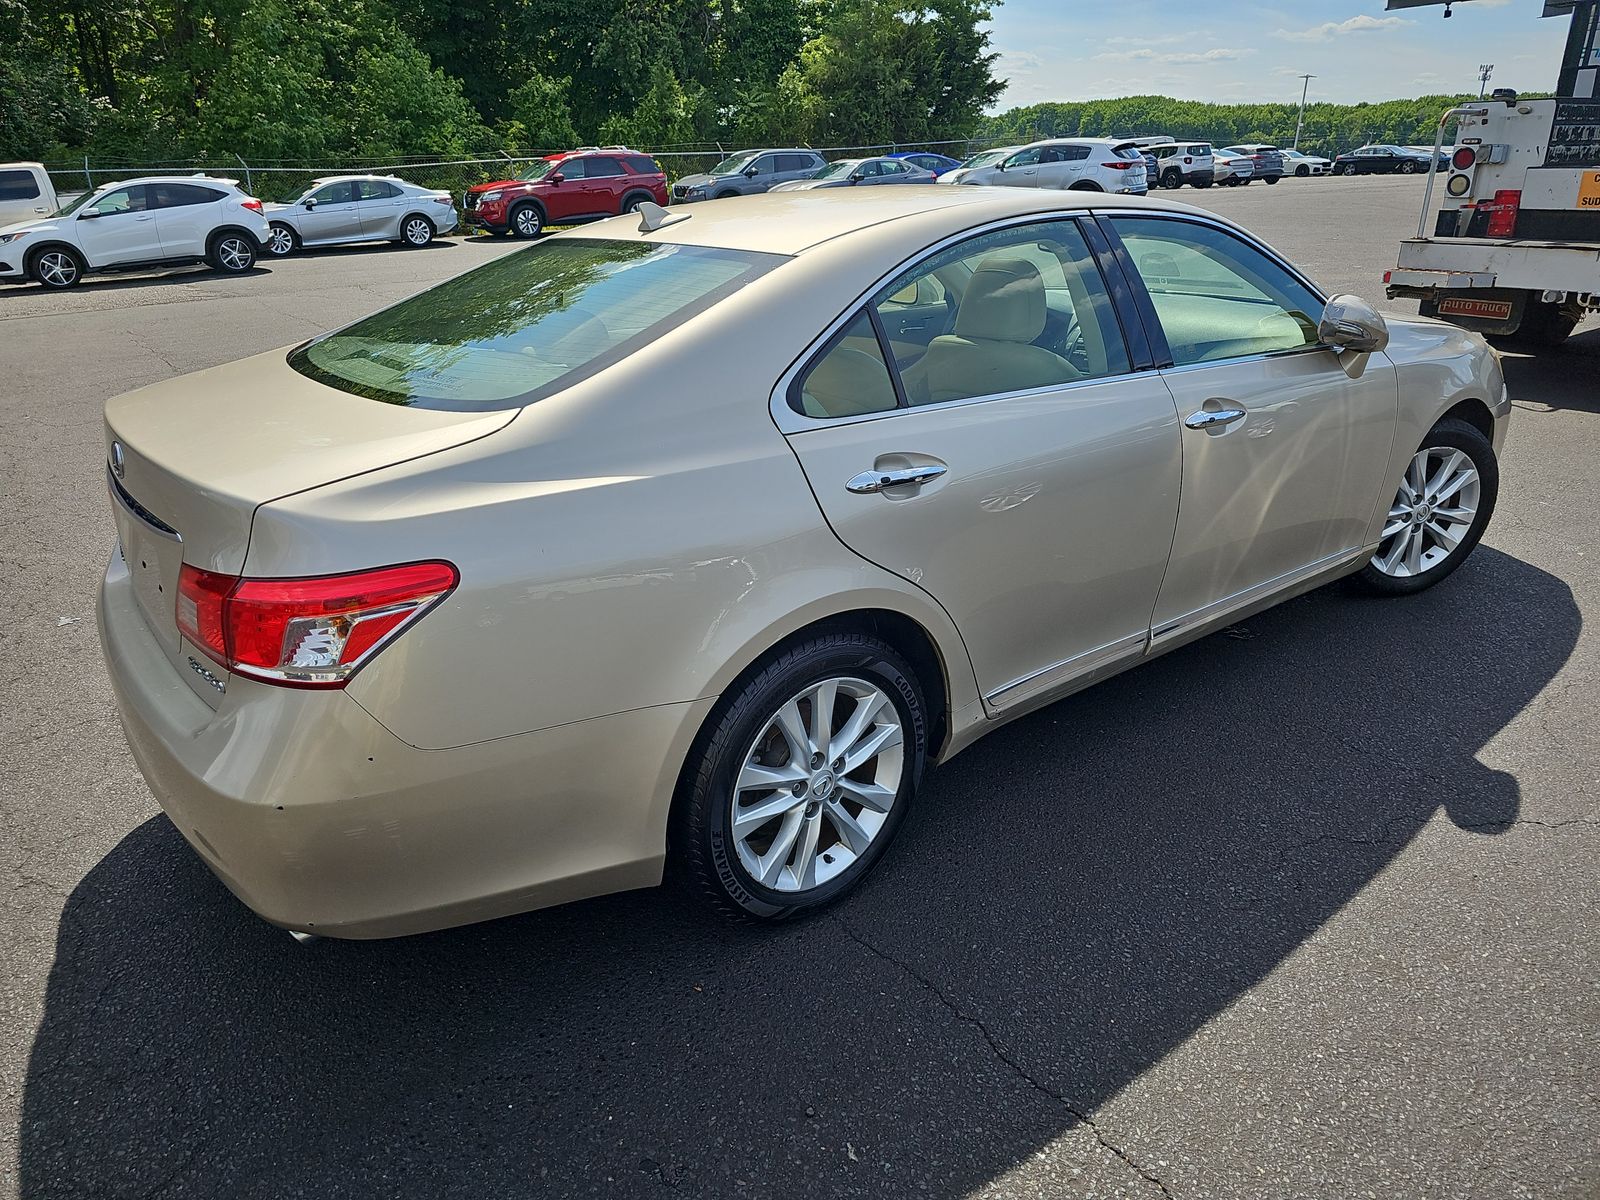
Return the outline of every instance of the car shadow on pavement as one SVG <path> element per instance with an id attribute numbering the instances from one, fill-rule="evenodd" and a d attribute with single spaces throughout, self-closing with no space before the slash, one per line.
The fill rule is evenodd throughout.
<path id="1" fill-rule="evenodd" d="M 1566 341 L 1558 346 L 1529 352 L 1510 346 L 1499 346 L 1508 391 L 1514 403 L 1528 411 L 1567 410 L 1600 414 L 1600 319 L 1590 318 Z M 1516 436 L 1514 420 L 1512 436 Z"/>
<path id="2" fill-rule="evenodd" d="M 666 1185 L 695 1196 L 963 1196 L 1061 1137 L 1273 970 L 1433 822 L 1437 838 L 1479 838 L 1507 830 L 1519 815 L 1518 782 L 1476 755 L 1535 699 L 1571 653 L 1582 624 L 1570 590 L 1556 577 L 1485 547 L 1447 584 L 1407 601 L 1360 600 L 1335 587 L 1308 595 L 1009 726 L 936 771 L 894 850 L 860 892 L 820 917 L 775 928 L 738 930 L 707 922 L 670 892 L 633 893 L 434 935 L 386 942 L 298 944 L 252 917 L 214 880 L 163 817 L 135 828 L 79 883 L 66 904 L 23 1099 L 20 1161 L 23 1196 L 654 1195 Z M 1315 1016 L 1296 1042 L 1316 1044 Z"/>
<path id="3" fill-rule="evenodd" d="M 0 288 L 0 297 L 11 295 L 16 297 L 85 294 L 179 284 L 217 282 L 271 275 L 272 269 L 265 261 L 244 271 L 225 273 L 207 267 L 194 265 L 154 268 L 149 272 L 92 274 L 71 288 L 52 291 L 34 282 L 14 280 L 12 286 Z"/>

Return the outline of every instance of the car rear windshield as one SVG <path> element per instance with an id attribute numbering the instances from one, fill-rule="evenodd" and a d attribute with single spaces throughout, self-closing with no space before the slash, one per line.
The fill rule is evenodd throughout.
<path id="1" fill-rule="evenodd" d="M 704 247 L 592 239 L 559 238 L 515 252 L 294 350 L 287 361 L 300 374 L 343 391 L 394 404 L 457 411 L 490 411 L 524 406 L 602 370 L 721 300 L 781 262 L 782 256 Z"/>

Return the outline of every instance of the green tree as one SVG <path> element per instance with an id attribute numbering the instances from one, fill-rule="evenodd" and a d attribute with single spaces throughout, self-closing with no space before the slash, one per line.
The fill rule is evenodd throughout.
<path id="1" fill-rule="evenodd" d="M 650 86 L 631 115 L 610 117 L 601 124 L 600 139 L 607 144 L 626 144 L 644 148 L 658 148 L 695 141 L 698 136 L 698 126 L 704 110 L 705 91 L 694 84 L 687 87 L 680 83 L 664 60 L 658 60 L 652 71 Z"/>
<path id="2" fill-rule="evenodd" d="M 536 71 L 531 73 L 525 82 L 511 92 L 509 98 L 510 120 L 497 128 L 506 146 L 550 150 L 566 148 L 578 143 L 580 139 L 572 120 L 569 98 L 570 79 L 549 77 Z"/>
<path id="3" fill-rule="evenodd" d="M 0 0 L 0 23 L 10 43 L 10 53 L 0 60 L 0 158 L 13 158 L 28 154 L 39 154 L 58 144 L 81 144 L 94 124 L 94 113 L 67 60 L 43 36 L 20 0 Z"/>

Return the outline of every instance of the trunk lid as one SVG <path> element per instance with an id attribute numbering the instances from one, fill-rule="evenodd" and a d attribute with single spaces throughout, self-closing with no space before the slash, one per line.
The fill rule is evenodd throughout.
<path id="1" fill-rule="evenodd" d="M 229 673 L 179 636 L 176 619 L 179 572 L 184 563 L 212 571 L 238 575 L 244 563 L 254 512 L 259 505 L 314 487 L 459 445 L 505 427 L 516 415 L 517 409 L 481 413 L 412 409 L 338 391 L 300 375 L 288 366 L 283 349 L 178 378 L 111 399 L 106 406 L 106 476 L 122 552 L 142 616 L 186 683 L 207 702 L 216 705 Z"/>

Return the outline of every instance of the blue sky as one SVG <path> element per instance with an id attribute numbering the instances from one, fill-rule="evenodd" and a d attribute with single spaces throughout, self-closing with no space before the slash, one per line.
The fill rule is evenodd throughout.
<path id="1" fill-rule="evenodd" d="M 1312 72 L 1309 99 L 1342 102 L 1388 99 L 1437 92 L 1476 90 L 1478 63 L 1495 63 L 1491 86 L 1513 86 L 1523 90 L 1553 90 L 1569 19 L 1540 19 L 1540 0 L 1459 0 L 1449 21 L 1438 7 L 1387 13 L 1382 0 L 1320 0 L 1274 5 L 1232 0 L 1005 0 L 992 20 L 992 47 L 1001 53 L 1000 74 L 1011 81 L 998 109 L 1048 100 L 1077 100 L 1149 93 L 1215 101 L 1299 100 L 1302 73 Z"/>

